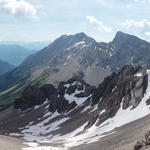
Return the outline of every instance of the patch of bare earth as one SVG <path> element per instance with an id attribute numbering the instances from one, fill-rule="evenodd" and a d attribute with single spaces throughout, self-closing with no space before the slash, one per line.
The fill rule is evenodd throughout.
<path id="1" fill-rule="evenodd" d="M 24 147 L 27 147 L 21 143 L 23 143 L 23 141 L 21 140 L 10 137 L 8 137 L 0 135 L 0 150 L 20 150 Z"/>

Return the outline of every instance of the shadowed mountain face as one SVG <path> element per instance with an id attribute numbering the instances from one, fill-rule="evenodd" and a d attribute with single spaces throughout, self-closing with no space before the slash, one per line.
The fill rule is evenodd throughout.
<path id="1" fill-rule="evenodd" d="M 7 62 L 0 60 L 0 75 L 10 71 L 15 67 Z"/>
<path id="2" fill-rule="evenodd" d="M 142 65 L 149 65 L 150 63 L 150 54 L 149 56 L 150 48 L 150 43 L 140 39 L 137 37 L 132 35 L 126 34 L 122 32 L 118 32 L 115 37 L 113 41 L 111 43 L 115 48 L 115 52 L 114 54 L 109 61 L 110 65 L 112 70 L 116 70 L 116 68 L 120 68 L 124 66 L 125 64 Z"/>

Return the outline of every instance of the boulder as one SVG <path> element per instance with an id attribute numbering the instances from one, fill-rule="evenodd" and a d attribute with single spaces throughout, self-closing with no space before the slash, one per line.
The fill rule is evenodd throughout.
<path id="1" fill-rule="evenodd" d="M 134 147 L 133 150 L 139 150 L 143 149 L 145 144 L 143 140 L 139 141 L 138 140 Z"/>
<path id="2" fill-rule="evenodd" d="M 72 85 L 70 86 L 69 87 L 66 92 L 66 93 L 70 95 L 76 92 L 74 91 L 77 89 L 77 85 Z"/>
<path id="3" fill-rule="evenodd" d="M 46 99 L 46 97 L 42 90 L 39 88 L 34 86 L 30 86 L 26 88 L 25 89 L 23 92 L 21 97 L 15 100 L 14 104 L 14 108 L 18 109 L 25 110 L 32 107 L 36 105 L 42 104 Z"/>
<path id="4" fill-rule="evenodd" d="M 145 143 L 146 145 L 150 145 L 150 131 L 148 131 L 145 135 Z"/>

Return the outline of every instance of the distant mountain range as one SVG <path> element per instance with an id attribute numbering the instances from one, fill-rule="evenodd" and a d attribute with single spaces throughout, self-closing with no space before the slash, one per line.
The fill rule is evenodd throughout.
<path id="1" fill-rule="evenodd" d="M 51 41 L 47 42 L 49 41 L 42 42 L 44 41 L 39 42 L 41 41 L 32 41 L 34 42 L 30 41 L 32 42 L 24 41 L 0 41 L 0 45 L 18 45 L 26 48 L 30 50 L 39 50 L 47 46 L 50 42 Z"/>
<path id="2" fill-rule="evenodd" d="M 7 62 L 0 60 L 0 75 L 1 75 L 12 70 L 14 67 L 12 64 L 10 64 Z"/>
<path id="3" fill-rule="evenodd" d="M 38 51 L 36 50 L 31 50 L 21 46 L 17 45 L 0 45 L 0 59 L 8 62 L 11 64 L 14 64 L 12 65 L 17 66 L 21 64 L 25 58 L 26 58 L 30 55 L 35 53 L 36 52 Z"/>

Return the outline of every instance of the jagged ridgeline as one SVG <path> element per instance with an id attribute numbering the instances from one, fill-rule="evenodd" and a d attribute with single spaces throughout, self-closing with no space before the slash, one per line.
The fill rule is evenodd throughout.
<path id="1" fill-rule="evenodd" d="M 149 56 L 150 48 L 150 43 L 142 40 L 132 35 L 126 34 L 122 32 L 117 32 L 116 36 L 110 43 L 98 42 L 92 38 L 83 33 L 79 33 L 74 35 L 64 35 L 57 39 L 49 45 L 37 53 L 30 56 L 19 66 L 4 75 L 0 76 L 0 92 L 1 90 L 0 99 L 0 107 L 3 108 L 7 106 L 20 96 L 23 91 L 25 87 L 28 87 L 28 85 L 34 85 L 40 87 L 47 83 L 51 84 L 57 87 L 61 81 L 66 81 L 73 77 L 81 78 L 89 84 L 96 86 L 103 81 L 104 78 L 112 72 L 121 69 L 124 65 L 128 64 L 139 65 L 146 65 L 150 64 L 150 54 Z"/>

